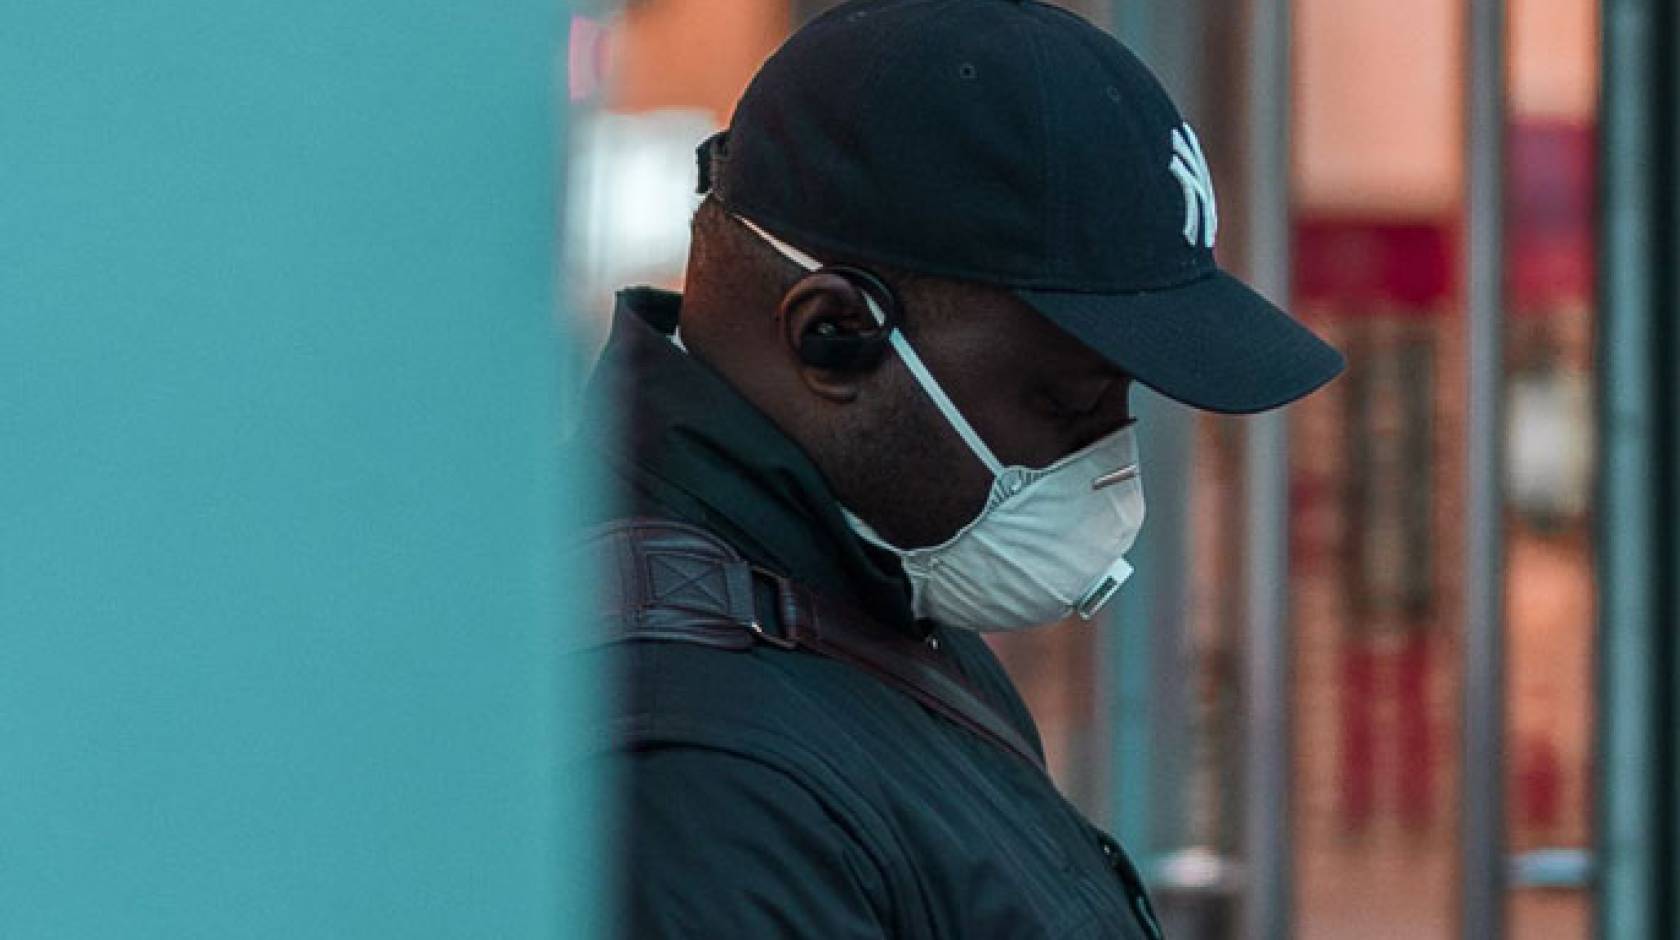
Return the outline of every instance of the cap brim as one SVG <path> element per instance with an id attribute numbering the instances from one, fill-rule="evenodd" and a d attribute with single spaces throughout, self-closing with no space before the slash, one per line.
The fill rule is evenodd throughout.
<path id="1" fill-rule="evenodd" d="M 1275 408 L 1307 395 L 1335 377 L 1345 365 L 1341 354 L 1248 286 L 1220 270 L 1181 287 L 1147 292 L 1113 294 L 1015 289 L 1017 296 L 1140 382 L 1169 397 L 1198 409 L 1231 414 L 1248 414 Z"/>

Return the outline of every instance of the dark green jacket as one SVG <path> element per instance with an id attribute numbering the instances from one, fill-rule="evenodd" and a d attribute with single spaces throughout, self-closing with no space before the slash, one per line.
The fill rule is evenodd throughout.
<path id="1" fill-rule="evenodd" d="M 740 652 L 682 643 L 637 642 L 614 647 L 628 685 L 606 730 L 619 758 L 625 817 L 619 830 L 621 930 L 637 940 L 660 938 L 1153 938 L 1153 916 L 1125 856 L 1062 797 L 1043 773 L 856 668 L 806 652 L 763 646 Z M 977 635 L 913 622 L 902 577 L 853 537 L 820 473 L 794 444 L 714 372 L 669 341 L 681 303 L 676 294 L 639 289 L 624 292 L 586 405 L 595 416 L 623 411 L 608 463 L 622 499 L 611 512 L 676 519 L 706 527 L 758 564 L 863 607 L 887 625 L 936 633 L 941 650 L 1038 746 L 1037 729 L 999 663 Z"/>

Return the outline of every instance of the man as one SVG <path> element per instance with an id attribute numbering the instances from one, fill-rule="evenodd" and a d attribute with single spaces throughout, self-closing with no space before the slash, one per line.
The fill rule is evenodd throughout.
<path id="1" fill-rule="evenodd" d="M 701 148 L 703 203 L 697 213 L 685 297 L 641 288 L 624 292 L 591 399 L 597 415 L 627 407 L 610 465 L 625 498 L 594 536 L 608 583 L 604 620 L 629 688 L 610 726 L 626 801 L 620 848 L 624 932 L 627 937 L 1159 937 L 1142 885 L 1122 851 L 1060 796 L 1045 772 L 1033 720 L 978 634 L 1094 614 L 1123 585 L 1144 499 L 1126 394 L 1135 380 L 1196 407 L 1241 414 L 1280 406 L 1324 384 L 1341 369 L 1340 355 L 1214 266 L 1217 207 L 1200 144 L 1148 70 L 1104 33 L 1056 7 L 1008 0 L 868 0 L 841 5 L 800 30 L 760 69 L 725 132 Z"/>

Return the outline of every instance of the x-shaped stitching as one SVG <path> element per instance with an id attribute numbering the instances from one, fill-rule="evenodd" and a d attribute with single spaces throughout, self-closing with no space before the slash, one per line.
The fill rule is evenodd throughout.
<path id="1" fill-rule="evenodd" d="M 722 569 L 712 560 L 692 558 L 676 553 L 649 553 L 647 557 L 649 568 L 649 581 L 651 600 L 655 602 L 678 603 L 685 592 L 691 592 L 717 612 L 728 612 L 727 583 L 722 576 Z"/>

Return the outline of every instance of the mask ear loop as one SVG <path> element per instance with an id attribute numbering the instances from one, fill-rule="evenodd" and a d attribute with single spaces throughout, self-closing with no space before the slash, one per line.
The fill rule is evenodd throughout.
<path id="1" fill-rule="evenodd" d="M 1005 467 L 994 455 L 944 391 L 897 327 L 891 329 L 887 339 L 924 391 L 973 453 L 996 479 L 1004 474 Z M 809 272 L 814 272 L 822 268 L 823 264 L 801 250 L 778 239 L 750 220 L 737 215 L 733 216 L 789 261 Z M 875 299 L 866 290 L 862 294 L 870 312 L 879 326 L 887 326 L 887 317 Z"/>

